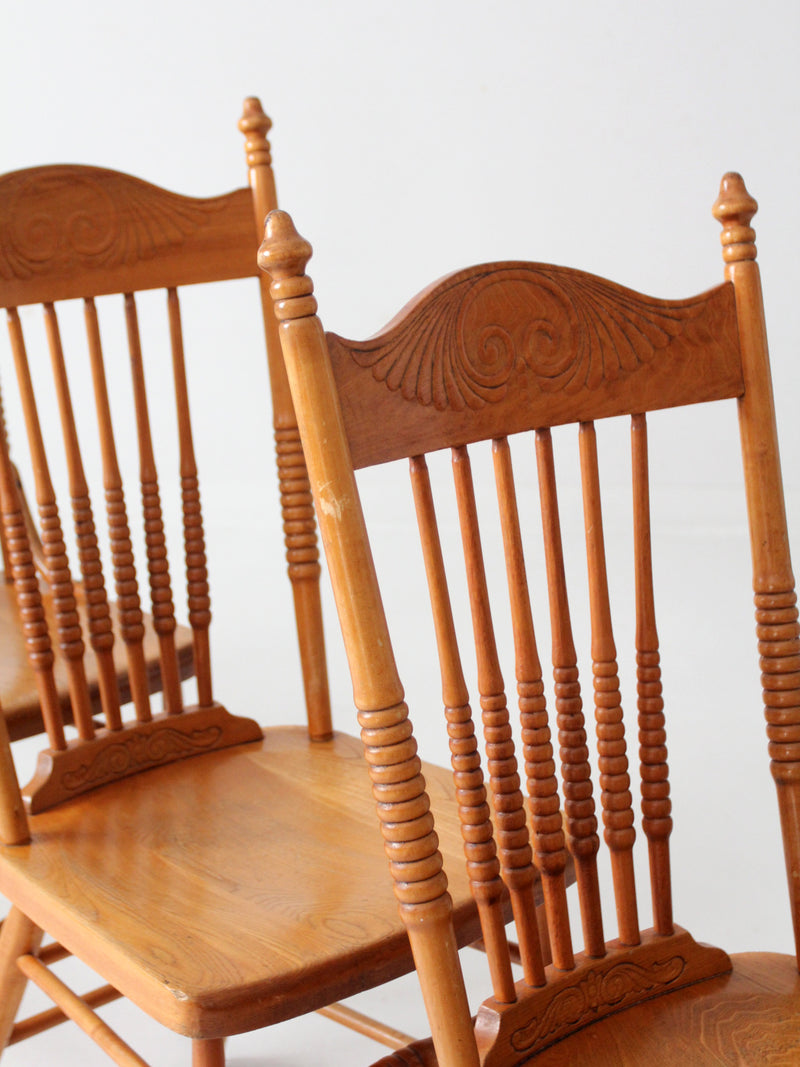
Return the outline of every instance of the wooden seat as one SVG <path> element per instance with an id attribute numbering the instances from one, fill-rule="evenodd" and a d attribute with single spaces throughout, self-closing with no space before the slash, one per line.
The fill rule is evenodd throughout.
<path id="1" fill-rule="evenodd" d="M 48 580 L 45 589 L 5 435 L 0 434 L 0 499 L 9 566 L 18 608 L 8 615 L 17 645 L 26 648 L 47 739 L 33 778 L 20 793 L 5 718 L 0 718 L 0 892 L 12 907 L 0 931 L 0 1049 L 71 1017 L 83 1026 L 117 1063 L 144 1062 L 93 1010 L 121 994 L 162 1024 L 192 1038 L 194 1067 L 224 1064 L 223 1038 L 317 1009 L 394 1047 L 407 1039 L 334 1001 L 414 968 L 403 924 L 373 841 L 379 835 L 360 743 L 331 729 L 318 582 L 320 571 L 311 495 L 265 279 L 255 264 L 265 210 L 275 205 L 267 132 L 271 124 L 254 98 L 246 101 L 242 126 L 252 186 L 212 199 L 185 198 L 115 171 L 87 167 L 42 167 L 0 178 L 0 291 L 7 309 L 13 368 L 3 380 L 8 425 L 14 413 L 25 429 Z M 293 586 L 309 727 L 281 726 L 286 709 L 274 706 L 269 681 L 287 669 L 267 654 L 262 683 L 234 717 L 215 699 L 210 658 L 210 583 L 208 578 L 195 442 L 215 442 L 228 425 L 216 409 L 211 425 L 192 425 L 182 307 L 188 286 L 209 281 L 247 278 L 266 332 L 288 567 Z M 431 767 L 429 781 L 443 824 L 443 849 L 462 851 L 450 774 Z M 197 698 L 182 693 L 175 604 L 182 584 L 193 645 Z M 106 984 L 78 998 L 51 967 L 72 953 L 99 973 Z M 472 943 L 481 932 L 466 876 L 454 889 L 459 943 Z M 57 1006 L 47 1013 L 15 1021 L 29 979 L 40 985 Z M 147 639 L 156 641 L 164 704 L 150 702 Z M 174 574 L 168 565 L 167 531 L 182 526 L 184 565 Z M 37 358 L 32 304 L 42 304 L 50 360 Z M 76 309 L 86 331 L 82 355 L 62 325 Z M 141 605 L 149 584 L 153 638 L 148 638 Z M 161 442 L 178 438 L 180 454 L 162 462 Z M 265 611 L 264 645 L 281 621 Z M 95 721 L 92 678 L 97 676 L 102 722 Z M 156 310 L 144 290 L 161 289 Z"/>
<path id="2" fill-rule="evenodd" d="M 115 783 L 30 818 L 31 842 L 3 851 L 2 890 L 14 901 L 26 900 L 26 915 L 157 1020 L 187 1036 L 221 1037 L 292 1018 L 409 971 L 408 944 L 376 839 L 374 804 L 359 741 L 338 732 L 331 740 L 310 744 L 304 727 L 266 727 L 263 739 L 169 764 Z M 450 772 L 428 767 L 428 781 L 441 815 L 443 848 L 460 853 L 461 845 Z M 465 875 L 457 891 L 462 942 L 476 940 L 480 931 Z"/>
<path id="3" fill-rule="evenodd" d="M 631 1064 L 795 1063 L 800 1055 L 800 986 L 796 958 L 763 953 L 735 957 L 696 941 L 673 920 L 670 863 L 671 806 L 650 529 L 647 411 L 737 398 L 752 551 L 758 641 L 772 772 L 777 786 L 795 937 L 800 952 L 800 633 L 790 561 L 752 217 L 757 209 L 738 174 L 727 174 L 713 212 L 721 223 L 726 283 L 699 296 L 679 301 L 657 300 L 580 271 L 532 263 L 494 263 L 454 273 L 420 293 L 382 332 L 363 342 L 323 333 L 305 266 L 312 251 L 283 211 L 269 215 L 259 261 L 270 274 L 281 338 L 368 753 L 395 889 L 409 933 L 433 1037 L 381 1060 L 387 1065 Z M 452 931 L 446 880 L 457 872 L 438 854 L 354 472 L 394 460 L 407 460 L 429 589 L 464 833 L 488 951 L 486 997 L 472 1020 Z M 612 623 L 600 487 L 602 420 L 614 416 L 630 419 L 633 535 L 630 603 L 635 603 L 636 719 L 626 727 Z M 574 594 L 564 550 L 552 427 L 577 424 L 586 555 L 596 739 L 585 726 L 568 588 Z M 520 722 L 510 723 L 493 616 L 496 591 L 484 560 L 477 504 L 485 498 L 471 471 L 485 441 L 491 451 L 510 605 Z M 535 450 L 555 694 L 547 699 L 537 649 L 526 569 L 535 534 L 523 523 L 535 474 L 515 482 L 514 468 Z M 466 571 L 496 848 L 493 840 L 451 601 L 455 573 Z M 634 876 L 635 809 L 628 752 L 638 727 L 642 843 L 649 857 L 652 926 L 643 929 Z M 437 513 L 447 502 L 440 480 L 443 448 L 449 448 L 464 560 L 445 565 Z M 526 971 L 515 983 L 495 906 L 501 874 L 512 898 Z M 531 847 L 542 882 L 553 964 L 543 958 L 531 913 Z M 563 876 L 568 851 L 575 861 L 583 948 L 576 944 Z M 515 754 L 515 736 L 520 736 L 530 812 L 526 820 Z M 728 760 L 730 787 L 741 789 L 736 761 Z M 610 866 L 609 886 L 597 871 L 601 852 Z M 713 760 L 724 761 L 725 736 L 719 736 Z M 614 909 L 600 907 L 608 891 Z M 553 746 L 557 728 L 559 775 Z"/>

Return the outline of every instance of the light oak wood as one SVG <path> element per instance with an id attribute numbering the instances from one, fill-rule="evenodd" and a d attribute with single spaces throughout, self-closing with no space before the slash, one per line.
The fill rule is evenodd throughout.
<path id="1" fill-rule="evenodd" d="M 515 651 L 515 665 L 528 795 L 533 823 L 536 865 L 540 873 L 546 912 L 542 938 L 543 963 L 555 962 L 558 968 L 571 969 L 574 964 L 566 894 L 566 874 L 568 861 L 541 667 L 535 636 L 510 448 L 507 437 L 494 439 L 492 448 L 506 566 Z"/>
<path id="2" fill-rule="evenodd" d="M 61 1008 L 53 1008 L 29 1017 L 20 1023 L 15 1024 L 8 1041 L 9 1046 L 19 1042 L 67 1021 L 68 1017 Z M 80 998 L 83 1003 L 91 1008 L 96 1009 L 121 998 L 120 992 L 107 984 L 96 989 L 81 993 Z M 42 960 L 41 951 L 36 958 Z"/>
<path id="3" fill-rule="evenodd" d="M 790 562 L 752 218 L 756 208 L 739 175 L 726 174 L 714 212 L 722 223 L 727 283 L 688 301 L 659 301 L 576 271 L 537 264 L 499 263 L 464 270 L 430 286 L 370 341 L 351 341 L 323 332 L 306 266 L 312 250 L 283 211 L 269 215 L 258 262 L 272 277 L 271 291 L 361 719 L 369 727 L 367 757 L 378 797 L 389 767 L 407 784 L 401 815 L 387 795 L 382 830 L 391 859 L 401 830 L 409 848 L 406 878 L 391 866 L 431 1027 L 431 1037 L 385 1056 L 380 1067 L 551 1064 L 794 1063 L 800 1048 L 800 981 L 795 957 L 764 954 L 735 957 L 698 942 L 673 922 L 668 841 L 672 826 L 651 549 L 646 411 L 737 398 L 751 534 L 757 627 L 773 774 L 776 779 L 797 946 L 800 951 L 800 630 Z M 486 864 L 472 885 L 490 903 L 499 863 L 484 830 L 494 826 L 500 870 L 522 928 L 523 977 L 511 990 L 504 979 L 511 951 L 482 908 L 492 990 L 472 1020 L 465 1000 L 463 977 L 450 952 L 454 937 L 438 854 L 431 851 L 425 796 L 416 786 L 416 753 L 355 479 L 357 467 L 409 458 L 436 635 L 455 772 L 468 865 Z M 598 420 L 611 415 L 631 417 L 634 514 L 637 692 L 643 830 L 650 863 L 654 927 L 640 930 L 633 866 L 635 816 L 606 565 Z M 532 901 L 525 899 L 531 855 L 486 575 L 468 443 L 491 441 L 510 598 L 524 755 L 536 859 L 541 866 L 553 963 L 546 966 L 527 930 L 534 928 Z M 585 533 L 599 793 L 605 833 L 598 835 L 590 756 L 570 613 L 551 427 L 571 421 L 578 432 Z M 483 716 L 492 818 L 484 817 L 485 797 L 425 454 L 450 447 Z M 534 430 L 551 625 L 555 703 L 562 785 L 559 791 L 533 627 L 509 437 Z M 584 938 L 583 952 L 573 952 L 563 887 L 565 843 L 574 863 Z M 597 859 L 604 847 L 610 854 L 617 937 L 604 934 Z"/>
<path id="4" fill-rule="evenodd" d="M 660 301 L 576 270 L 540 264 L 498 263 L 470 268 L 446 277 L 415 297 L 385 329 L 366 341 L 351 341 L 330 333 L 327 338 L 353 462 L 356 468 L 445 447 L 549 426 L 741 395 L 742 383 L 732 289 L 724 285 L 687 301 Z M 392 422 L 398 433 L 387 436 L 379 427 Z M 703 374 L 697 373 L 697 356 L 703 350 Z"/>
<path id="5" fill-rule="evenodd" d="M 255 98 L 248 99 L 242 119 L 251 187 L 211 199 L 185 198 L 119 173 L 77 166 L 38 168 L 0 177 L 0 295 L 6 302 L 17 382 L 4 382 L 6 403 L 18 402 L 23 414 L 41 536 L 36 537 L 3 424 L 0 434 L 0 512 L 10 586 L 2 582 L 3 667 L 11 714 L 0 719 L 0 891 L 13 906 L 0 931 L 0 1049 L 72 1018 L 117 1062 L 128 1065 L 143 1062 L 94 1012 L 117 995 L 129 998 L 158 1022 L 185 1035 L 196 1067 L 223 1067 L 225 1037 L 306 1013 L 403 974 L 428 955 L 455 970 L 458 948 L 479 938 L 481 928 L 467 873 L 445 885 L 441 858 L 464 854 L 451 773 L 421 764 L 399 706 L 367 708 L 361 716 L 364 743 L 379 754 L 387 737 L 398 743 L 391 758 L 374 762 L 371 787 L 361 741 L 332 732 L 319 589 L 320 566 L 309 483 L 266 281 L 256 267 L 258 232 L 276 197 L 266 134 L 271 124 Z M 265 664 L 263 685 L 235 716 L 218 702 L 211 666 L 212 583 L 206 556 L 198 464 L 202 434 L 219 434 L 219 422 L 198 426 L 189 411 L 191 363 L 185 350 L 180 295 L 188 284 L 258 277 L 273 400 L 280 493 L 306 700 L 307 727 L 267 727 L 284 716 L 271 706 L 269 677 L 284 664 Z M 164 289 L 165 354 L 171 358 L 180 470 L 164 470 L 144 333 L 139 327 L 140 289 Z M 59 425 L 50 428 L 38 406 L 39 366 L 18 305 L 42 302 Z M 452 934 L 444 950 L 423 938 L 414 955 L 386 875 L 375 811 L 378 800 L 405 911 Z M 82 297 L 92 387 L 76 390 L 61 303 Z M 119 437 L 109 387 L 129 389 L 139 471 L 125 484 Z M 169 476 L 179 481 L 186 583 L 171 574 L 166 535 Z M 48 738 L 32 779 L 21 791 L 14 770 L 11 740 L 44 729 Z M 51 965 L 71 953 L 98 972 L 105 984 L 80 997 L 52 973 Z M 104 343 L 95 296 L 114 293 L 126 344 Z M 57 1007 L 27 1019 L 16 1018 L 26 979 L 41 985 Z M 95 512 L 106 506 L 111 574 L 104 574 Z M 70 505 L 56 499 L 54 450 L 66 459 Z M 142 500 L 145 552 L 135 561 L 133 547 L 136 497 Z M 100 475 L 83 459 L 87 431 L 97 435 Z M 510 919 L 509 901 L 499 894 L 493 911 L 500 931 Z M 180 683 L 193 663 L 198 699 L 183 695 Z M 177 621 L 179 597 L 186 601 L 191 650 Z M 383 1025 L 358 1019 L 358 1026 L 387 1034 Z M 57 942 L 40 949 L 44 931 Z M 95 423 L 75 425 L 89 411 Z M 75 526 L 75 553 L 67 550 Z"/>
<path id="6" fill-rule="evenodd" d="M 3 635 L 2 663 L 2 709 L 12 741 L 41 732 L 42 720 L 34 674 L 26 653 L 13 584 L 3 582 L 0 586 L 0 630 Z M 158 660 L 158 643 L 149 616 L 144 617 L 143 653 L 145 689 L 149 695 L 161 692 L 161 678 Z M 113 658 L 120 703 L 124 705 L 134 700 L 124 640 L 119 639 L 114 642 Z M 179 627 L 180 638 L 177 644 L 180 676 L 184 680 L 193 676 L 191 632 L 187 627 Z M 64 663 L 59 657 L 54 664 L 55 682 L 60 712 L 71 722 L 71 707 Z M 93 658 L 88 656 L 85 662 L 87 683 L 92 699 L 92 715 L 97 716 L 102 710 L 99 683 Z M 54 626 L 52 599 L 44 582 L 40 586 L 48 626 Z M 84 592 L 79 585 L 75 591 L 79 618 L 84 629 L 86 608 Z M 119 634 L 119 602 L 111 602 L 110 609 L 115 632 Z M 141 672 L 137 671 L 135 677 L 141 677 Z"/>
<path id="7" fill-rule="evenodd" d="M 200 1039 L 194 1039 L 192 1049 L 192 1067 L 225 1067 L 225 1052 L 223 1039 L 208 1040 Z"/>
<path id="8" fill-rule="evenodd" d="M 122 1067 L 148 1067 L 147 1063 L 139 1056 L 80 998 L 75 994 L 33 955 L 20 955 L 16 961 L 16 966 L 26 977 L 32 981 L 56 1003 L 68 1017 L 78 1024 L 97 1045 Z"/>
<path id="9" fill-rule="evenodd" d="M 117 606 L 110 605 L 115 643 L 108 650 L 108 622 L 97 599 L 102 594 L 93 557 L 91 515 L 84 510 L 81 522 L 90 526 L 81 552 L 91 575 L 89 588 L 75 576 L 73 588 L 83 632 L 101 658 L 55 653 L 55 693 L 41 694 L 26 655 L 20 655 L 16 601 L 8 575 L 0 587 L 0 623 L 4 637 L 0 659 L 0 700 L 12 740 L 44 731 L 41 703 L 57 704 L 71 722 L 76 703 L 85 733 L 91 720 L 113 704 L 115 690 L 123 704 L 133 700 L 139 720 L 149 718 L 149 695 L 164 690 L 168 704 L 180 706 L 180 682 L 199 672 L 200 704 L 209 704 L 209 653 L 200 616 L 209 609 L 194 607 L 194 628 L 173 624 L 157 577 L 158 619 L 140 615 L 141 606 L 131 588 L 131 561 L 128 522 L 110 426 L 102 348 L 94 296 L 158 288 L 171 291 L 169 316 L 176 389 L 181 389 L 183 351 L 177 287 L 220 280 L 256 277 L 262 289 L 261 316 L 265 328 L 289 575 L 293 590 L 309 727 L 312 737 L 330 736 L 331 724 L 319 588 L 320 573 L 313 508 L 267 286 L 256 266 L 255 254 L 266 213 L 277 204 L 268 135 L 271 123 L 255 97 L 246 99 L 241 120 L 250 186 L 214 198 L 183 197 L 131 176 L 100 168 L 71 165 L 39 167 L 0 175 L 0 304 L 8 310 L 17 360 L 28 362 L 16 307 L 43 303 L 65 437 L 73 498 L 82 500 L 85 480 L 70 429 L 72 420 L 56 302 L 83 297 L 98 416 L 107 425 L 103 435 L 105 491 L 110 514 Z M 198 604 L 199 557 L 204 551 L 198 533 L 196 508 L 188 482 L 185 488 L 193 573 L 192 603 Z M 189 428 L 181 430 L 183 478 L 193 478 Z M 134 297 L 128 296 L 129 338 L 134 355 L 139 344 Z M 41 488 L 41 507 L 52 507 L 46 479 Z M 51 592 L 44 588 L 45 612 L 53 622 Z M 55 560 L 59 544 L 50 537 L 48 558 Z M 0 436 L 7 440 L 0 399 Z M 69 671 L 86 675 L 73 680 L 69 691 Z M 163 550 L 152 546 L 154 566 Z M 35 405 L 28 405 L 28 419 L 35 420 Z M 150 508 L 155 487 L 149 480 Z M 3 560 L 8 559 L 3 531 Z"/>
<path id="10" fill-rule="evenodd" d="M 502 877 L 510 894 L 526 981 L 531 985 L 544 984 L 544 969 L 533 900 L 535 873 L 506 698 L 493 626 L 478 523 L 477 507 L 469 458 L 464 447 L 453 449 L 452 464 L 465 561 L 477 662 L 477 677 L 486 750 L 486 762 L 492 796 Z"/>
<path id="11" fill-rule="evenodd" d="M 603 1018 L 522 1062 L 542 1067 L 573 1067 L 578 1063 L 596 1067 L 672 1067 L 676 1064 L 772 1064 L 789 1067 L 797 1061 L 797 1002 L 800 995 L 800 979 L 790 957 L 756 953 L 731 956 L 732 973 L 695 984 Z M 439 1067 L 431 1039 L 416 1042 L 374 1063 L 371 1067 Z"/>
<path id="12" fill-rule="evenodd" d="M 501 1002 L 514 1000 L 511 960 L 497 946 L 506 944 L 503 898 L 505 892 L 491 826 L 491 817 L 468 695 L 459 652 L 428 470 L 424 457 L 413 457 L 409 466 L 436 634 L 442 681 L 442 698 L 447 722 L 455 784 L 464 810 L 461 814 L 462 833 L 472 893 L 478 905 L 483 935 L 481 946 L 487 953 L 490 962 L 494 995 Z"/>
<path id="13" fill-rule="evenodd" d="M 349 1028 L 393 1049 L 402 1048 L 413 1041 L 409 1036 L 394 1028 L 381 1024 L 376 1024 L 375 1020 L 345 1005 L 339 1004 L 334 1004 L 318 1009 L 318 1014 L 331 1019 Z"/>
<path id="14" fill-rule="evenodd" d="M 410 970 L 406 935 L 387 875 L 361 741 L 338 733 L 328 742 L 310 742 L 303 727 L 267 727 L 263 740 L 179 761 L 115 783 L 30 818 L 32 843 L 0 852 L 0 894 L 25 901 L 31 918 L 154 1018 L 188 1036 L 217 1037 L 294 1017 Z M 459 945 L 479 937 L 480 927 L 461 860 L 463 849 L 450 770 L 421 766 L 437 825 L 441 851 L 462 871 L 450 880 Z M 69 837 L 81 826 L 81 847 L 75 849 Z"/>
<path id="15" fill-rule="evenodd" d="M 311 251 L 281 212 L 267 217 L 283 226 L 273 254 L 268 246 L 260 255 L 273 276 L 271 290 L 282 329 L 282 343 L 323 538 L 342 539 L 349 551 L 329 554 L 328 561 L 352 676 L 355 702 L 395 892 L 407 932 L 426 1002 L 433 1006 L 430 1015 L 437 1042 L 447 1062 L 477 1064 L 466 993 L 459 966 L 451 917 L 452 906 L 413 734 L 383 612 L 352 465 L 330 369 L 310 280 L 301 275 Z M 291 358 L 302 352 L 313 358 Z"/>
<path id="16" fill-rule="evenodd" d="M 537 462 L 551 626 L 552 656 L 556 720 L 561 748 L 560 756 L 563 785 L 563 812 L 570 851 L 574 861 L 585 950 L 589 956 L 603 956 L 604 938 L 596 859 L 599 843 L 584 715 L 567 591 L 552 440 L 549 429 L 537 431 L 535 444 Z"/>
<path id="17" fill-rule="evenodd" d="M 15 1017 L 25 989 L 26 981 L 24 976 L 17 966 L 17 958 L 36 952 L 41 944 L 43 933 L 26 914 L 16 907 L 12 907 L 0 928 L 0 972 L 3 976 L 3 997 L 0 1003 L 0 1048 L 5 1047 L 13 1030 Z"/>
<path id="18" fill-rule="evenodd" d="M 800 988 L 797 971 L 790 958 L 773 954 L 748 954 L 733 957 L 731 974 L 709 980 L 612 1016 L 551 1047 L 532 1062 L 545 1067 L 562 1067 L 577 1063 L 590 1063 L 599 1067 L 637 1067 L 641 1064 L 669 1067 L 677 1063 L 791 1064 L 797 1056 L 797 1005 Z"/>
<path id="19" fill-rule="evenodd" d="M 294 408 L 280 346 L 277 321 L 272 310 L 268 281 L 259 271 L 264 327 L 266 336 L 274 434 L 288 570 L 293 592 L 310 736 L 323 740 L 331 735 L 332 724 L 319 586 L 320 568 L 313 504 Z M 271 125 L 258 100 L 252 97 L 245 100 L 239 127 L 244 136 L 257 235 L 260 240 L 266 215 L 277 206 L 275 183 L 267 134 Z"/>
<path id="20" fill-rule="evenodd" d="M 738 405 L 753 567 L 753 584 L 771 769 L 777 787 L 797 955 L 800 962 L 800 730 L 800 636 L 794 579 L 790 556 L 759 270 L 756 262 L 755 231 L 749 226 L 757 206 L 738 175 L 728 175 L 723 181 L 713 212 L 723 226 L 721 237 L 726 278 L 733 284 L 737 295 L 737 321 L 741 340 L 744 386 Z"/>
<path id="21" fill-rule="evenodd" d="M 645 414 L 638 414 L 631 419 L 631 438 L 635 563 L 637 696 L 642 804 L 642 827 L 648 841 L 653 922 L 656 932 L 667 935 L 673 933 L 669 840 L 672 829 L 670 790 L 668 775 L 664 705 L 662 694 L 659 643 L 655 617 L 650 519 L 647 426 Z"/>

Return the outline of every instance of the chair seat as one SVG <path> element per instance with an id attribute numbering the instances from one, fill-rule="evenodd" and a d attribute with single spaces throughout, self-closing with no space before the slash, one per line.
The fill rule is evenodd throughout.
<path id="1" fill-rule="evenodd" d="M 704 981 L 607 1017 L 586 1027 L 524 1062 L 532 1067 L 646 1067 L 720 1067 L 793 1067 L 800 1062 L 800 977 L 794 957 L 768 953 L 750 953 L 731 956 L 733 971 L 729 975 Z M 437 1067 L 437 1061 L 430 1038 L 381 1058 L 373 1067 Z"/>
<path id="2" fill-rule="evenodd" d="M 193 1037 L 211 1037 L 247 1030 L 293 1017 L 412 970 L 413 964 L 382 849 L 378 822 L 360 740 L 338 733 L 330 742 L 311 742 L 301 726 L 266 729 L 263 741 L 199 756 L 140 774 L 31 818 L 32 843 L 0 849 L 0 892 L 26 904 L 26 914 L 164 1025 Z M 451 884 L 459 941 L 466 944 L 481 935 L 465 875 L 451 771 L 424 765 L 446 866 L 452 871 Z"/>
<path id="3" fill-rule="evenodd" d="M 5 717 L 11 741 L 35 735 L 43 731 L 42 719 L 34 672 L 30 665 L 20 622 L 13 583 L 3 581 L 0 573 L 0 631 L 4 635 L 0 657 L 0 706 Z M 147 678 L 149 691 L 156 694 L 161 688 L 157 638 L 149 615 L 145 615 L 144 655 L 147 665 Z M 129 703 L 131 695 L 125 646 L 119 635 L 116 605 L 111 603 L 111 611 L 116 637 L 113 653 L 122 704 Z M 180 680 L 191 678 L 193 671 L 192 632 L 188 627 L 177 626 L 175 640 Z M 55 681 L 66 721 L 72 721 L 66 670 L 63 659 L 56 652 Z M 99 714 L 101 709 L 97 672 L 94 656 L 87 655 L 84 661 L 93 713 Z M 42 584 L 43 600 L 51 634 L 56 632 L 52 609 L 52 601 L 46 586 Z M 86 634 L 86 620 L 83 589 L 77 585 L 76 591 L 82 626 Z"/>

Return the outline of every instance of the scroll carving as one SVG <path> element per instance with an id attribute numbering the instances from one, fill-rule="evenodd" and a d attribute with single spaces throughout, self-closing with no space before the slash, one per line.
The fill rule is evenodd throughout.
<path id="1" fill-rule="evenodd" d="M 213 748 L 221 735 L 221 728 L 217 726 L 184 732 L 170 725 L 148 735 L 132 733 L 117 743 L 101 751 L 91 762 L 82 764 L 77 770 L 64 774 L 61 782 L 68 792 L 79 792 L 143 768 Z"/>
<path id="2" fill-rule="evenodd" d="M 593 959 L 583 954 L 576 958 L 576 969 L 564 972 L 548 967 L 548 985 L 538 990 L 526 989 L 521 981 L 516 984 L 518 1000 L 512 1004 L 501 1004 L 491 1000 L 484 1001 L 477 1015 L 476 1030 L 483 1067 L 529 1062 L 534 1055 L 566 1036 L 607 1016 L 652 998 L 731 971 L 731 960 L 722 950 L 696 943 L 687 932 L 676 927 L 673 936 L 659 936 L 652 930 L 643 932 L 641 945 L 629 948 L 617 941 L 607 944 L 608 954 L 602 959 Z"/>
<path id="3" fill-rule="evenodd" d="M 164 713 L 147 722 L 126 723 L 124 736 L 117 731 L 99 730 L 92 740 L 78 744 L 70 742 L 64 750 L 56 751 L 52 748 L 41 753 L 34 777 L 23 790 L 30 813 L 35 814 L 90 790 L 147 769 L 193 756 L 262 738 L 262 730 L 255 721 L 230 715 L 220 704 L 209 707 L 188 709 L 180 716 Z"/>
<path id="4" fill-rule="evenodd" d="M 25 279 L 53 271 L 97 267 L 108 268 L 154 257 L 166 247 L 178 245 L 204 225 L 224 206 L 224 197 L 207 200 L 190 199 L 127 176 L 91 167 L 42 167 L 35 178 L 30 171 L 7 174 L 0 182 L 0 202 L 6 206 L 0 221 L 0 276 L 4 279 Z"/>
<path id="5" fill-rule="evenodd" d="M 622 378 L 649 361 L 681 333 L 691 339 L 694 320 L 701 317 L 709 300 L 705 295 L 683 301 L 669 302 L 650 298 L 580 271 L 519 263 L 477 267 L 452 276 L 427 293 L 390 328 L 369 341 L 357 343 L 328 335 L 332 353 L 344 348 L 359 366 L 371 368 L 374 377 L 407 399 L 441 410 L 477 409 L 502 400 L 516 375 L 532 374 L 542 392 L 573 392 Z"/>
<path id="6" fill-rule="evenodd" d="M 527 1026 L 515 1031 L 511 1037 L 511 1043 L 517 1051 L 524 1052 L 566 1029 L 570 1029 L 587 1016 L 607 1014 L 610 1009 L 623 1008 L 628 1000 L 640 1000 L 642 994 L 664 991 L 682 975 L 686 965 L 685 959 L 679 954 L 644 965 L 632 962 L 621 962 L 588 971 L 574 984 L 557 992 L 544 1011 Z"/>

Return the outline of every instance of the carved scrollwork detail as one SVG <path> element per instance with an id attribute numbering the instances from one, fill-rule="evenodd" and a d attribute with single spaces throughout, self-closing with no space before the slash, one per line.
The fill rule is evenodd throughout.
<path id="1" fill-rule="evenodd" d="M 475 267 L 450 277 L 426 293 L 388 329 L 367 342 L 351 342 L 331 334 L 328 338 L 332 352 L 348 352 L 359 366 L 371 369 L 374 377 L 405 398 L 441 410 L 476 409 L 503 399 L 513 378 L 531 375 L 538 390 L 575 392 L 626 376 L 653 358 L 702 313 L 707 301 L 706 295 L 683 301 L 664 301 L 648 297 L 583 272 L 526 264 Z"/>
<path id="2" fill-rule="evenodd" d="M 212 726 L 187 732 L 171 727 L 162 727 L 153 732 L 142 734 L 133 733 L 119 742 L 103 748 L 91 762 L 63 775 L 62 785 L 68 792 L 82 792 L 89 788 L 145 767 L 171 761 L 184 755 L 189 755 L 214 748 L 222 733 L 220 726 Z"/>
<path id="3" fill-rule="evenodd" d="M 662 991 L 680 978 L 686 966 L 686 960 L 679 954 L 644 965 L 628 961 L 619 962 L 604 970 L 600 968 L 589 971 L 576 984 L 558 991 L 543 1011 L 526 1026 L 515 1031 L 511 1036 L 511 1044 L 519 1053 L 541 1044 L 549 1037 L 582 1022 L 589 1023 L 595 1016 L 607 1014 L 609 1010 L 621 1007 L 629 1000 L 640 1000 L 643 993 Z"/>
<path id="4" fill-rule="evenodd" d="M 167 246 L 178 245 L 205 223 L 222 207 L 222 199 L 200 200 L 180 196 L 126 175 L 89 167 L 66 166 L 11 173 L 0 180 L 0 200 L 5 206 L 0 217 L 0 278 L 25 279 L 47 272 L 78 267 L 111 267 L 153 257 Z"/>

